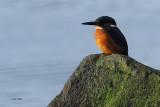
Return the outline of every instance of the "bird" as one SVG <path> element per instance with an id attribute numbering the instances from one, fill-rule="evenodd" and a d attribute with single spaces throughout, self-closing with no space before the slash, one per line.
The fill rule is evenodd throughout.
<path id="1" fill-rule="evenodd" d="M 95 26 L 94 39 L 96 43 L 99 48 L 103 53 L 103 54 L 107 55 L 116 54 L 120 54 L 128 56 L 128 45 L 125 37 L 117 26 L 116 22 L 112 17 L 106 16 L 102 16 L 98 18 L 94 21 L 81 23 L 84 25 L 93 25 Z"/>

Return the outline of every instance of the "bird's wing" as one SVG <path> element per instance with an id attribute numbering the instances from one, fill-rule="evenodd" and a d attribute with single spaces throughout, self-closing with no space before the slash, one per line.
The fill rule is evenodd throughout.
<path id="1" fill-rule="evenodd" d="M 126 40 L 124 36 L 118 28 L 116 27 L 105 26 L 104 29 L 105 27 L 105 32 L 109 33 L 111 36 L 111 37 L 115 42 L 118 46 L 122 47 L 122 49 L 124 53 L 124 54 L 128 55 L 128 45 Z"/>

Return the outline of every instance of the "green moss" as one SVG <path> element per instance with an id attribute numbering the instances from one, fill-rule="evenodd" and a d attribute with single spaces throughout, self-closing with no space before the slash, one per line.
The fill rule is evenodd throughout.
<path id="1" fill-rule="evenodd" d="M 96 65 L 97 71 L 99 71 L 100 72 L 98 76 L 98 77 L 100 81 L 105 83 L 105 89 L 101 87 L 97 79 L 93 80 L 101 91 L 96 95 L 98 96 L 93 98 L 95 99 L 91 101 L 93 106 L 104 107 L 102 106 L 109 107 L 117 107 L 121 106 L 125 107 L 132 105 L 132 106 L 147 107 L 151 105 L 152 106 L 156 106 L 160 104 L 160 79 L 159 75 L 154 74 L 154 72 L 149 71 L 143 66 L 141 67 L 141 71 L 140 71 L 135 68 L 133 68 L 133 65 L 138 66 L 135 61 L 134 64 L 127 65 L 125 61 L 121 63 L 117 59 L 112 66 L 113 60 L 111 64 L 110 61 L 105 62 L 103 59 L 104 57 L 102 56 L 97 60 Z"/>
<path id="2" fill-rule="evenodd" d="M 90 55 L 84 59 L 74 73 L 70 78 L 64 88 L 62 93 L 57 97 L 56 97 L 55 101 L 57 104 L 56 100 L 60 102 L 56 105 L 64 104 L 64 105 L 68 104 L 68 106 L 77 106 L 77 105 L 81 107 L 159 107 L 160 105 L 160 71 L 150 68 L 138 62 L 131 58 L 122 55 L 118 55 L 116 54 L 114 55 L 105 56 L 103 55 Z"/>

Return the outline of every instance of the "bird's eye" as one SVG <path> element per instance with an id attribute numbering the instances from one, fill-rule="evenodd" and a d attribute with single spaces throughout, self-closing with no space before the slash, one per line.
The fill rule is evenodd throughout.
<path id="1" fill-rule="evenodd" d="M 98 25 L 101 25 L 102 23 L 102 21 L 96 21 Z"/>
<path id="2" fill-rule="evenodd" d="M 99 22 L 100 21 L 96 21 L 97 25 Z"/>

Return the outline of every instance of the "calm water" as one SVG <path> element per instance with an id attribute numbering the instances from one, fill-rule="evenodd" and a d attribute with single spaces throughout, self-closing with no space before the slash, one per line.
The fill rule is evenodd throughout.
<path id="1" fill-rule="evenodd" d="M 87 55 L 101 52 L 94 43 L 93 33 L 94 35 L 94 27 L 88 26 L 82 26 L 80 23 L 94 20 L 98 17 L 104 15 L 112 16 L 117 22 L 119 27 L 127 39 L 129 46 L 129 55 L 142 63 L 155 68 L 160 69 L 160 30 L 160 1 L 132 0 L 125 0 L 121 1 L 111 0 L 113 1 L 105 0 L 102 2 L 90 0 L 87 1 L 83 0 L 76 1 L 72 0 L 15 0 L 0 0 L 0 5 L 0 60 L 0 106 L 5 107 L 44 107 L 58 94 L 59 94 L 65 83 L 81 60 Z M 10 100 L 13 98 L 22 98 L 22 100 Z"/>

